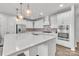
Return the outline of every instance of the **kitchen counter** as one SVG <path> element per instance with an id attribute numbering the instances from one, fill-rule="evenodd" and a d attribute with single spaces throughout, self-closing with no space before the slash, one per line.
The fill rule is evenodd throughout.
<path id="1" fill-rule="evenodd" d="M 54 52 L 56 51 L 56 48 L 55 47 L 56 47 L 56 38 L 57 36 L 55 34 L 52 33 L 52 34 L 47 34 L 47 33 L 38 33 L 37 31 L 36 33 L 19 33 L 19 34 L 7 34 L 7 35 L 6 34 L 4 38 L 3 54 L 5 56 L 5 55 L 15 55 L 21 52 L 27 51 L 26 50 L 29 50 L 30 51 L 29 49 L 36 46 L 38 47 L 39 46 L 40 47 L 40 45 L 45 43 L 45 44 L 49 44 L 47 46 L 49 45 L 54 49 Z M 50 45 L 50 42 L 51 42 L 51 45 Z M 30 54 L 30 55 L 33 55 L 33 54 Z M 54 46 L 52 44 L 54 44 Z M 54 53 L 55 56 L 55 53 Z M 48 43 L 49 42 L 49 43 Z M 43 45 L 42 46 L 43 46 Z M 51 45 L 52 45 L 52 46 Z M 32 49 L 31 50 L 32 50 Z M 41 49 L 40 49 L 41 50 Z M 52 51 L 53 51 L 53 50 Z M 48 54 L 47 54 L 48 55 Z M 50 55 L 50 54 L 49 55 Z"/>

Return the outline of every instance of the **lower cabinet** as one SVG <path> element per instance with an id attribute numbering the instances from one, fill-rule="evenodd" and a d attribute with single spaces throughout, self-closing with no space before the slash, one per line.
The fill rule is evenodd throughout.
<path id="1" fill-rule="evenodd" d="M 32 47 L 28 50 L 23 53 L 27 56 L 48 56 L 48 46 L 44 44 L 43 44 L 36 46 Z"/>
<path id="2" fill-rule="evenodd" d="M 42 44 L 38 46 L 38 55 L 41 56 L 48 56 L 48 45 L 44 44 Z"/>
<path id="3" fill-rule="evenodd" d="M 51 40 L 50 40 L 46 42 L 40 44 L 32 47 L 28 49 L 28 50 L 24 52 L 25 56 L 55 56 L 56 48 L 56 44 L 55 39 Z"/>
<path id="4" fill-rule="evenodd" d="M 38 54 L 38 46 L 33 46 L 35 47 L 31 47 L 29 50 L 29 56 L 37 56 Z"/>

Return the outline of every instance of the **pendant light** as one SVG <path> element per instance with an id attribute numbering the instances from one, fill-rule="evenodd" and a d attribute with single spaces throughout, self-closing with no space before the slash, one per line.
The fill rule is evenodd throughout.
<path id="1" fill-rule="evenodd" d="M 17 13 L 16 17 L 16 21 L 24 20 L 22 19 L 25 17 L 25 18 L 31 16 L 32 14 L 31 8 L 30 7 L 28 2 L 27 7 L 24 12 L 23 9 L 23 5 L 24 4 L 20 3 L 20 8 L 16 8 L 16 13 Z M 24 13 L 24 14 L 23 15 L 23 13 Z M 24 16 L 24 15 L 25 15 L 25 16 Z"/>
<path id="2" fill-rule="evenodd" d="M 18 7 L 17 9 L 16 7 L 16 13 L 17 13 L 16 17 L 16 21 L 19 21 L 23 19 L 22 12 L 22 3 L 20 3 L 20 12 Z"/>
<path id="3" fill-rule="evenodd" d="M 26 16 L 31 16 L 32 14 L 31 8 L 30 7 L 28 2 L 26 12 Z"/>

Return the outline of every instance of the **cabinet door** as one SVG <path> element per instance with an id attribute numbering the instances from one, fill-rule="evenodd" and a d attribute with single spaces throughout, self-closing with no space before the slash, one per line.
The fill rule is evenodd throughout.
<path id="1" fill-rule="evenodd" d="M 33 28 L 33 22 L 32 21 L 22 20 L 15 23 L 19 24 L 23 24 L 27 27 L 25 28 Z"/>
<path id="2" fill-rule="evenodd" d="M 51 28 L 53 28 L 57 27 L 57 16 L 55 15 L 50 17 Z"/>
<path id="3" fill-rule="evenodd" d="M 33 28 L 33 22 L 31 21 L 26 21 L 26 28 Z"/>
<path id="4" fill-rule="evenodd" d="M 44 25 L 50 25 L 49 22 L 50 19 L 49 16 L 46 16 L 44 20 Z"/>
<path id="5" fill-rule="evenodd" d="M 35 21 L 35 28 L 43 28 L 43 19 L 42 19 L 38 21 Z"/>
<path id="6" fill-rule="evenodd" d="M 69 12 L 63 13 L 65 14 L 64 17 L 64 23 L 66 24 L 70 24 L 72 20 L 72 16 L 71 11 L 67 11 Z"/>
<path id="7" fill-rule="evenodd" d="M 29 49 L 29 56 L 37 56 L 38 54 L 38 46 L 34 46 L 30 48 Z"/>
<path id="8" fill-rule="evenodd" d="M 64 22 L 64 13 L 60 14 L 58 14 L 57 17 L 57 24 L 60 25 Z"/>
<path id="9" fill-rule="evenodd" d="M 62 13 L 57 15 L 57 23 L 58 25 L 65 24 L 70 24 L 72 19 L 71 11 L 67 11 L 69 12 Z"/>
<path id="10" fill-rule="evenodd" d="M 48 45 L 46 44 L 42 44 L 38 46 L 38 55 L 41 56 L 48 56 Z"/>

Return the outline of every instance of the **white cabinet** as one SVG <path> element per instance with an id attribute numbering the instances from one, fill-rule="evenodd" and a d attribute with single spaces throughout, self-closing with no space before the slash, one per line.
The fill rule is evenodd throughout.
<path id="1" fill-rule="evenodd" d="M 45 42 L 45 44 L 42 44 L 38 46 L 38 55 L 41 56 L 48 56 L 48 46 Z"/>
<path id="2" fill-rule="evenodd" d="M 55 56 L 56 50 L 56 38 L 51 40 L 50 40 L 37 45 L 30 48 L 26 51 L 23 53 L 27 56 Z"/>
<path id="3" fill-rule="evenodd" d="M 26 28 L 33 28 L 33 22 L 32 21 L 22 20 L 15 23 L 18 24 L 22 24 L 26 26 Z"/>
<path id="4" fill-rule="evenodd" d="M 29 56 L 34 56 L 38 55 L 38 46 L 33 46 L 35 47 L 31 47 L 29 50 Z"/>
<path id="5" fill-rule="evenodd" d="M 51 28 L 56 28 L 57 26 L 57 15 L 54 15 L 50 17 Z"/>
<path id="6" fill-rule="evenodd" d="M 49 16 L 46 16 L 44 20 L 44 25 L 49 25 L 49 18 L 50 20 Z"/>
<path id="7" fill-rule="evenodd" d="M 26 23 L 26 28 L 33 28 L 33 22 L 31 21 L 25 21 L 27 20 L 23 21 Z"/>
<path id="8" fill-rule="evenodd" d="M 35 26 L 33 27 L 38 28 L 43 28 L 43 19 L 42 19 L 38 21 L 35 21 Z"/>
<path id="9" fill-rule="evenodd" d="M 50 20 L 49 16 L 47 16 L 43 19 L 38 20 L 40 21 L 35 21 L 35 28 L 43 28 L 44 25 L 49 25 L 49 18 Z"/>
<path id="10" fill-rule="evenodd" d="M 72 19 L 71 11 L 67 11 L 69 12 L 65 12 L 57 15 L 57 23 L 58 25 L 65 24 L 70 24 Z"/>
<path id="11" fill-rule="evenodd" d="M 48 43 L 44 43 L 42 44 L 41 44 L 34 46 L 30 48 L 26 51 L 23 53 L 27 56 L 48 56 L 50 54 L 50 55 L 54 55 L 49 52 L 49 48 L 50 49 L 52 48 L 48 47 Z M 51 52 L 55 54 L 56 53 L 52 50 L 50 50 Z M 51 49 L 55 49 L 55 45 L 54 47 Z M 52 46 L 53 46 L 53 45 L 52 44 Z M 49 54 L 48 54 L 48 53 L 49 53 Z"/>

